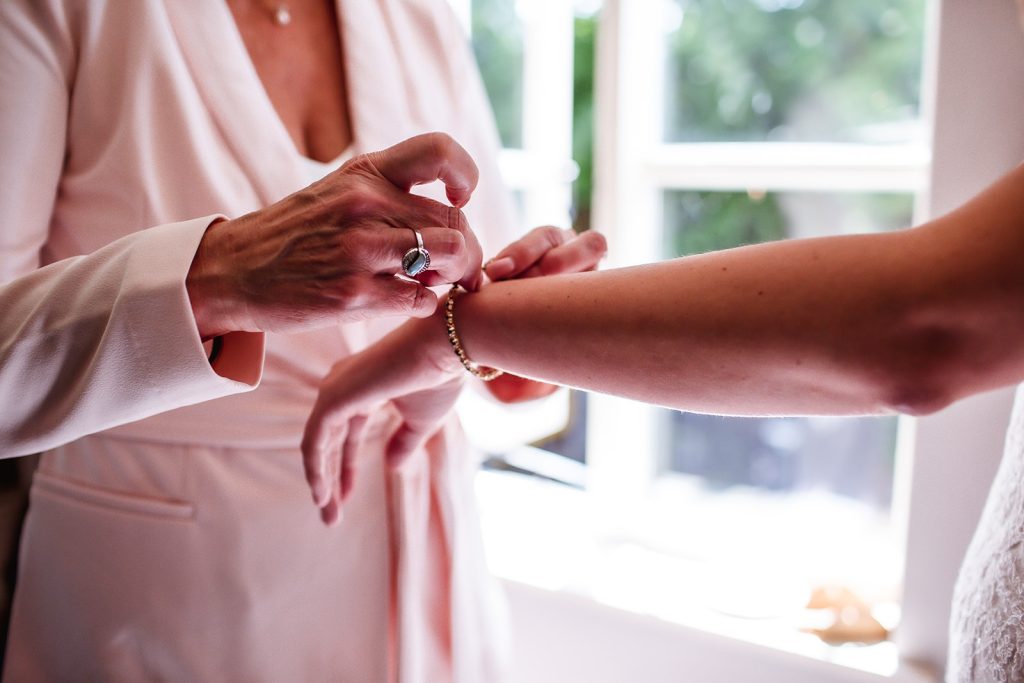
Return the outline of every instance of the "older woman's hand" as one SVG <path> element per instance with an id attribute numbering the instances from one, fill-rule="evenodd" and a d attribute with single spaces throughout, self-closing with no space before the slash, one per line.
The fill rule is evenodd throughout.
<path id="1" fill-rule="evenodd" d="M 302 448 L 306 477 L 325 523 L 332 524 L 340 518 L 342 502 L 352 488 L 356 467 L 353 455 L 361 437 L 366 412 L 389 400 L 400 415 L 402 422 L 386 449 L 388 464 L 397 465 L 423 445 L 437 429 L 454 404 L 468 376 L 448 342 L 444 318 L 440 311 L 430 318 L 410 321 L 363 351 L 340 361 L 322 381 L 317 400 L 306 425 Z M 487 271 L 495 280 L 592 270 L 606 253 L 606 242 L 598 232 L 577 236 L 571 231 L 542 226 L 502 250 L 487 266 Z M 487 385 L 495 396 L 504 401 L 517 401 L 547 395 L 554 386 L 505 374 Z"/>
<path id="2" fill-rule="evenodd" d="M 459 208 L 465 205 L 476 186 L 479 172 L 469 154 L 446 134 L 434 133 L 415 137 L 386 150 L 356 157 L 322 180 L 262 210 L 211 226 L 202 240 L 186 282 L 200 334 L 205 339 L 233 331 L 296 331 L 335 323 L 388 315 L 428 316 L 436 309 L 436 296 L 426 286 L 458 281 L 470 290 L 480 286 L 481 249 Z M 402 256 L 417 243 L 411 228 L 420 230 L 431 259 L 429 269 L 413 280 L 394 277 L 402 271 Z M 437 180 L 443 181 L 452 207 L 408 192 L 413 186 Z"/>

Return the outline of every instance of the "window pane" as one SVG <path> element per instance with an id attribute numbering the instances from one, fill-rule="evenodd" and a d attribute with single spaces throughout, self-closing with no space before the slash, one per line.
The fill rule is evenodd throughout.
<path id="1" fill-rule="evenodd" d="M 720 490 L 735 486 L 748 486 L 771 491 L 828 491 L 886 509 L 891 499 L 896 418 L 726 418 L 665 411 L 664 467 L 671 472 L 698 476 L 708 489 Z M 672 257 L 786 238 L 893 229 L 911 224 L 913 196 L 897 194 L 720 192 L 669 191 L 665 193 L 665 256 Z"/>
<path id="2" fill-rule="evenodd" d="M 666 544 L 676 554 L 708 563 L 716 571 L 730 568 L 735 586 L 760 585 L 767 575 L 805 587 L 834 583 L 850 587 L 885 603 L 896 599 L 898 576 L 896 541 L 890 522 L 897 430 L 897 418 L 734 418 L 683 413 L 659 409 L 659 476 L 653 495 L 655 512 L 643 523 L 650 527 L 663 517 L 665 529 L 649 542 Z M 717 192 L 672 190 L 664 192 L 664 256 L 671 257 L 786 238 L 890 230 L 910 225 L 914 198 L 907 194 L 815 192 Z M 758 605 L 758 592 L 735 589 L 745 605 Z M 700 519 L 702 524 L 669 526 L 670 520 Z M 751 567 L 751 577 L 736 567 Z"/>
<path id="3" fill-rule="evenodd" d="M 570 411 L 568 423 L 563 430 L 533 444 L 544 450 L 586 464 L 586 428 L 587 412 L 586 393 L 574 390 L 570 392 Z"/>
<path id="4" fill-rule="evenodd" d="M 599 16 L 594 7 L 577 2 L 574 26 L 574 49 L 573 150 L 573 158 L 579 166 L 579 174 L 574 184 L 573 201 L 574 229 L 578 232 L 589 229 L 591 224 L 594 160 L 594 90 L 596 55 L 596 44 Z"/>
<path id="5" fill-rule="evenodd" d="M 845 193 L 803 192 L 768 193 L 752 190 L 745 192 L 726 192 L 671 190 L 664 193 L 664 256 L 668 258 L 780 239 L 887 230 L 911 226 L 914 200 L 912 195 L 891 193 Z"/>
<path id="6" fill-rule="evenodd" d="M 669 18 L 665 135 L 667 142 L 753 140 L 892 142 L 921 141 L 922 133 L 918 120 L 925 0 L 862 0 L 858 2 L 837 2 L 833 0 L 668 0 Z"/>
<path id="7" fill-rule="evenodd" d="M 496 119 L 503 147 L 522 148 L 523 43 L 522 24 L 516 10 L 516 3 L 508 0 L 472 0 L 472 35 L 474 51 Z"/>
<path id="8" fill-rule="evenodd" d="M 730 418 L 673 412 L 670 416 L 666 467 L 673 472 L 700 476 L 708 489 L 717 490 L 737 486 L 749 486 L 768 491 L 827 491 L 864 502 L 880 509 L 888 509 L 892 493 L 893 459 L 896 434 L 896 418 Z"/>

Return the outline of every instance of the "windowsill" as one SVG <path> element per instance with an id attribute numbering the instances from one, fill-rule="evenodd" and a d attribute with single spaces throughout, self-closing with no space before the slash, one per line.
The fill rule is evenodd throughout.
<path id="1" fill-rule="evenodd" d="M 485 471 L 478 476 L 477 485 L 489 563 L 495 574 L 509 583 L 513 597 L 527 590 L 530 602 L 542 601 L 545 612 L 570 609 L 587 603 L 605 608 L 613 629 L 628 629 L 640 618 L 648 628 L 701 632 L 731 644 L 740 658 L 745 648 L 766 648 L 816 663 L 819 667 L 824 663 L 868 674 L 859 680 L 922 682 L 935 679 L 900 664 L 895 644 L 888 642 L 870 646 L 831 646 L 798 628 L 795 606 L 801 606 L 807 596 L 775 575 L 766 576 L 760 586 L 750 585 L 750 574 L 727 576 L 721 567 L 659 553 L 630 540 L 610 539 L 599 530 L 601 515 L 592 498 L 580 490 L 532 477 Z"/>

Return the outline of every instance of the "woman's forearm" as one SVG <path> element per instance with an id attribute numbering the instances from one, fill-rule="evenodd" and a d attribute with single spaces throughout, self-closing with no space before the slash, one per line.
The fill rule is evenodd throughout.
<path id="1" fill-rule="evenodd" d="M 823 288 L 811 271 L 815 257 L 810 244 L 787 243 L 588 275 L 550 278 L 533 282 L 495 284 L 458 302 L 458 330 L 472 360 L 528 376 L 691 410 L 737 414 L 879 412 L 892 402 L 881 386 L 873 387 L 870 352 L 898 314 L 878 306 L 881 292 L 856 296 L 844 288 L 841 273 L 834 274 L 834 287 Z M 761 265 L 767 257 L 774 265 Z"/>
<path id="2" fill-rule="evenodd" d="M 457 330 L 471 359 L 524 375 L 689 410 L 731 414 L 867 414 L 893 411 L 930 412 L 961 396 L 1023 379 L 1024 369 L 1024 287 L 1017 263 L 1024 252 L 1015 215 L 1006 214 L 1019 200 L 1023 177 L 1019 170 L 971 206 L 925 227 L 893 233 L 796 240 L 736 249 L 640 267 L 493 285 L 457 301 Z"/>
<path id="3" fill-rule="evenodd" d="M 477 292 L 455 295 L 454 318 L 456 335 L 471 360 L 520 375 L 699 412 L 746 415 L 925 413 L 966 395 L 1024 379 L 1024 168 L 1018 168 L 966 206 L 923 227 L 892 233 L 777 242 L 631 268 L 492 283 Z M 383 340 L 338 365 L 323 382 L 302 443 L 307 477 L 320 505 L 324 505 L 325 473 L 342 457 L 329 438 L 383 396 L 411 406 L 426 406 L 436 417 L 455 397 L 443 388 L 465 373 L 449 342 L 444 307 L 431 318 L 409 321 Z M 420 420 L 413 428 L 424 439 L 436 423 Z M 368 375 L 353 378 L 353 367 Z"/>

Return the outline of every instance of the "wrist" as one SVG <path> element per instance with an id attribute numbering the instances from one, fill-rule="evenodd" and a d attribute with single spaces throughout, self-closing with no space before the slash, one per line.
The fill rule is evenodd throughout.
<path id="1" fill-rule="evenodd" d="M 426 355 L 434 366 L 442 373 L 453 377 L 458 377 L 466 374 L 458 357 L 454 352 L 449 340 L 445 310 L 448 299 L 451 295 L 450 291 L 438 297 L 438 303 L 437 308 L 431 316 L 420 321 L 425 329 L 421 332 L 428 341 Z"/>
<path id="2" fill-rule="evenodd" d="M 185 280 L 186 289 L 200 336 L 204 341 L 234 331 L 255 331 L 254 326 L 246 324 L 241 313 L 246 308 L 241 303 L 241 297 L 234 293 L 230 253 L 226 245 L 227 239 L 233 231 L 233 221 L 217 220 L 209 226 L 201 239 Z"/>
<path id="3" fill-rule="evenodd" d="M 496 379 L 503 374 L 502 370 L 484 366 L 471 359 L 465 347 L 460 333 L 460 329 L 456 323 L 455 308 L 456 299 L 460 297 L 458 285 L 453 285 L 442 305 L 445 321 L 445 328 L 450 346 L 460 365 L 470 374 L 486 382 Z"/>

